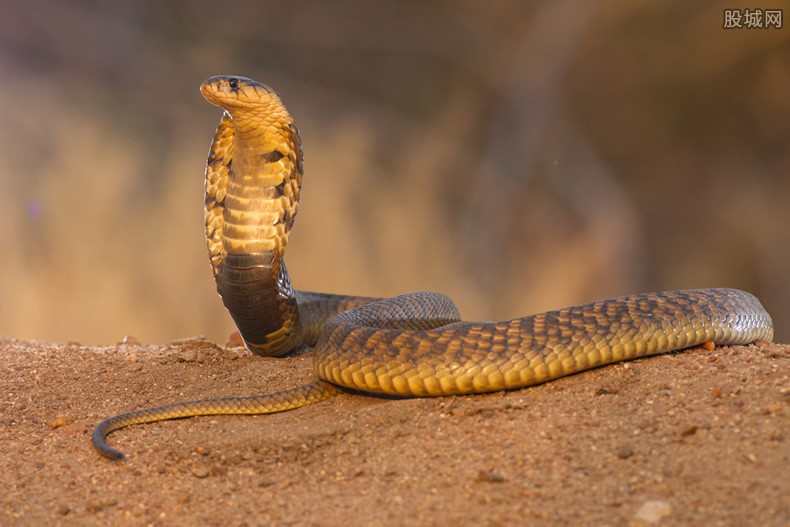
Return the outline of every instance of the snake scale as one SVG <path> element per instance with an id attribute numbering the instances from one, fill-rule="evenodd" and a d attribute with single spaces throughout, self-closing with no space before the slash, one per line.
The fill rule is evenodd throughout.
<path id="1" fill-rule="evenodd" d="M 303 344 L 314 346 L 315 382 L 279 393 L 250 397 L 232 397 L 185 402 L 122 414 L 103 421 L 93 431 L 93 445 L 108 459 L 123 459 L 123 454 L 106 443 L 107 434 L 129 425 L 199 415 L 271 413 L 288 410 L 330 398 L 342 387 L 372 393 L 419 397 L 481 393 L 522 388 L 614 362 L 683 349 L 709 342 L 725 345 L 746 344 L 759 339 L 772 340 L 772 321 L 758 300 L 749 293 L 733 289 L 701 289 L 642 294 L 616 298 L 505 321 L 475 323 L 462 321 L 452 300 L 437 293 L 415 293 L 387 299 L 378 299 L 294 291 L 282 258 L 297 213 L 303 169 L 300 133 L 278 95 L 269 87 L 240 76 L 215 76 L 201 84 L 202 95 L 224 111 L 209 152 L 205 183 L 205 231 L 210 261 L 219 294 L 236 324 L 247 348 L 256 355 L 280 356 Z"/>

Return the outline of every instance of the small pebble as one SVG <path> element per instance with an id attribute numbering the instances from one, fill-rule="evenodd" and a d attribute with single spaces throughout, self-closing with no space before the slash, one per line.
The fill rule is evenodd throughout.
<path id="1" fill-rule="evenodd" d="M 769 430 L 767 435 L 769 439 L 769 440 L 776 441 L 780 441 L 783 439 L 783 435 L 780 429 L 776 428 L 773 428 Z"/>
<path id="2" fill-rule="evenodd" d="M 698 428 L 697 426 L 693 425 L 686 425 L 681 429 L 680 434 L 681 437 L 687 437 L 693 435 L 697 432 Z"/>
<path id="3" fill-rule="evenodd" d="M 235 348 L 229 348 L 225 349 L 225 351 L 223 355 L 223 358 L 227 360 L 236 360 L 240 358 L 240 355 L 238 349 L 238 348 L 233 347 Z"/>
<path id="4" fill-rule="evenodd" d="M 48 424 L 50 428 L 55 429 L 68 425 L 72 422 L 70 418 L 66 416 L 59 416 Z"/>
<path id="5" fill-rule="evenodd" d="M 226 344 L 228 346 L 244 346 L 244 342 L 239 332 L 236 331 L 229 335 L 228 340 Z"/>
<path id="6" fill-rule="evenodd" d="M 623 445 L 618 448 L 616 452 L 616 456 L 620 459 L 628 459 L 634 455 L 634 451 L 632 447 L 628 445 Z"/>
<path id="7" fill-rule="evenodd" d="M 631 525 L 658 525 L 661 521 L 663 519 L 671 514 L 672 510 L 671 504 L 665 501 L 659 500 L 649 500 L 642 503 L 642 504 L 632 519 Z"/>
<path id="8" fill-rule="evenodd" d="M 195 362 L 198 355 L 196 349 L 189 348 L 184 350 L 178 354 L 177 359 L 180 362 Z"/>
<path id="9" fill-rule="evenodd" d="M 204 478 L 208 477 L 210 472 L 209 468 L 205 465 L 197 465 L 193 466 L 191 470 L 193 475 L 198 478 Z"/>
<path id="10" fill-rule="evenodd" d="M 86 507 L 87 512 L 92 513 L 96 513 L 118 504 L 118 500 L 112 499 L 110 500 L 98 501 L 94 501 L 87 504 Z"/>
<path id="11" fill-rule="evenodd" d="M 494 471 L 488 470 L 480 470 L 476 478 L 476 481 L 481 482 L 501 483 L 505 481 L 504 476 Z"/>

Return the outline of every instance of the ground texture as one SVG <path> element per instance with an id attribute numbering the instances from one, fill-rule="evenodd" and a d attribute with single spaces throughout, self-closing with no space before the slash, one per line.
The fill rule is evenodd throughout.
<path id="1" fill-rule="evenodd" d="M 737 525 L 788 526 L 790 515 L 790 346 L 765 343 L 750 346 L 692 350 L 610 366 L 523 390 L 488 395 L 429 399 L 386 399 L 351 393 L 299 410 L 268 416 L 195 418 L 132 427 L 110 435 L 110 443 L 127 454 L 127 461 L 111 462 L 98 456 L 88 440 L 93 426 L 101 419 L 124 411 L 188 399 L 266 393 L 295 386 L 312 378 L 310 353 L 282 359 L 255 358 L 238 348 L 218 346 L 199 337 L 159 346 L 142 345 L 131 339 L 116 346 L 98 347 L 0 339 L 0 445 L 3 486 L 0 495 L 0 525 L 506 525 Z"/>

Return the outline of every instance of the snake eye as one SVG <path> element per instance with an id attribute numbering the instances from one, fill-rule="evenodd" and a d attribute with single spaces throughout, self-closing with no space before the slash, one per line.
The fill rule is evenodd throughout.
<path id="1" fill-rule="evenodd" d="M 238 79 L 234 78 L 230 78 L 228 81 L 230 87 L 232 91 L 237 91 L 239 88 L 239 83 Z"/>

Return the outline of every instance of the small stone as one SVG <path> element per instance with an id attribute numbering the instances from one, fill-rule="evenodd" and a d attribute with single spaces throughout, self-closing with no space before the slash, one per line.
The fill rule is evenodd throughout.
<path id="1" fill-rule="evenodd" d="M 680 431 L 680 436 L 683 437 L 687 437 L 693 435 L 698 431 L 698 427 L 694 425 L 685 425 Z"/>
<path id="2" fill-rule="evenodd" d="M 501 483 L 505 481 L 505 477 L 497 472 L 490 470 L 480 470 L 476 478 L 476 481 L 480 482 Z"/>
<path id="3" fill-rule="evenodd" d="M 93 501 L 87 504 L 86 507 L 87 512 L 92 513 L 97 513 L 105 510 L 118 504 L 118 500 L 112 499 L 111 500 Z"/>
<path id="4" fill-rule="evenodd" d="M 615 394 L 617 393 L 617 391 L 606 387 L 600 387 L 595 391 L 595 395 L 598 396 L 604 395 Z"/>
<path id="5" fill-rule="evenodd" d="M 771 428 L 773 429 L 768 430 L 767 436 L 769 440 L 776 441 L 780 441 L 783 439 L 783 435 L 780 429 L 776 428 Z"/>
<path id="6" fill-rule="evenodd" d="M 205 478 L 209 476 L 210 470 L 208 466 L 200 464 L 202 465 L 197 465 L 192 467 L 191 471 L 194 476 L 198 478 Z"/>
<path id="7" fill-rule="evenodd" d="M 225 350 L 202 336 L 185 339 L 180 339 L 172 341 L 168 347 L 168 351 L 174 354 L 176 362 L 195 362 L 202 363 L 207 360 L 215 360 L 224 354 Z"/>
<path id="8" fill-rule="evenodd" d="M 48 423 L 50 428 L 55 429 L 68 425 L 72 422 L 70 418 L 66 416 L 59 416 L 52 421 Z"/>
<path id="9" fill-rule="evenodd" d="M 631 524 L 636 526 L 645 525 L 658 525 L 663 519 L 671 514 L 672 510 L 671 504 L 665 501 L 659 500 L 649 500 L 642 503 L 635 515 L 633 516 Z"/>
<path id="10" fill-rule="evenodd" d="M 628 459 L 634 455 L 634 451 L 632 447 L 628 445 L 623 445 L 618 448 L 616 452 L 616 456 L 620 459 Z"/>
<path id="11" fill-rule="evenodd" d="M 141 345 L 141 343 L 136 337 L 129 335 L 125 335 L 118 344 L 127 345 L 137 346 Z"/>
<path id="12" fill-rule="evenodd" d="M 227 347 L 237 347 L 244 346 L 244 342 L 239 332 L 235 331 L 229 335 L 228 340 L 226 344 Z"/>
<path id="13" fill-rule="evenodd" d="M 180 362 L 195 362 L 198 356 L 197 351 L 193 348 L 187 348 L 182 351 L 178 354 L 177 359 Z"/>
<path id="14" fill-rule="evenodd" d="M 64 516 L 70 513 L 71 509 L 68 505 L 64 504 L 60 504 L 57 508 L 57 513 Z"/>

